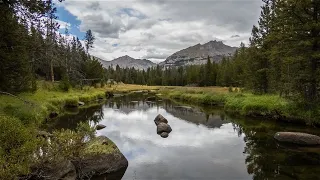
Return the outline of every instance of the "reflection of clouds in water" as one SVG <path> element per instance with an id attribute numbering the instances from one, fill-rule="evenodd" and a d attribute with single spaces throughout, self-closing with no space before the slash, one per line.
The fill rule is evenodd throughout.
<path id="1" fill-rule="evenodd" d="M 164 177 L 181 179 L 196 178 L 213 178 L 212 174 L 216 173 L 215 177 L 219 177 L 229 179 L 235 176 L 237 180 L 242 178 L 247 179 L 248 177 L 244 163 L 244 157 L 242 154 L 244 147 L 243 137 L 238 137 L 231 124 L 225 124 L 220 128 L 210 129 L 203 125 L 197 125 L 177 118 L 168 113 L 162 108 L 158 108 L 154 107 L 146 110 L 138 110 L 126 113 L 108 108 L 104 108 L 104 118 L 100 123 L 108 127 L 97 132 L 98 135 L 105 135 L 114 141 L 120 149 L 129 160 L 129 167 L 124 177 L 131 179 L 134 172 L 137 172 L 136 176 L 140 178 L 151 178 L 160 179 Z M 153 120 L 158 114 L 162 114 L 168 121 L 173 130 L 167 139 L 162 138 L 156 134 L 156 126 Z"/>

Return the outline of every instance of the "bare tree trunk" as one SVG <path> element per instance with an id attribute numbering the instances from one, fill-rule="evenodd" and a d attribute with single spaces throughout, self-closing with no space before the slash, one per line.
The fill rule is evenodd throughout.
<path id="1" fill-rule="evenodd" d="M 51 81 L 54 82 L 54 74 L 53 65 L 53 61 L 51 58 L 50 63 L 50 69 Z"/>

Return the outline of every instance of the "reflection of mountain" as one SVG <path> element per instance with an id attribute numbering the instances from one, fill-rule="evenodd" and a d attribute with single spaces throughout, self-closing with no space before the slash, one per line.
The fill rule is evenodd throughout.
<path id="1" fill-rule="evenodd" d="M 222 119 L 220 115 L 221 114 L 208 114 L 204 113 L 197 109 L 171 105 L 166 103 L 164 107 L 166 111 L 174 116 L 187 121 L 197 124 L 202 124 L 210 128 L 220 128 L 223 124 L 228 123 L 228 122 Z"/>

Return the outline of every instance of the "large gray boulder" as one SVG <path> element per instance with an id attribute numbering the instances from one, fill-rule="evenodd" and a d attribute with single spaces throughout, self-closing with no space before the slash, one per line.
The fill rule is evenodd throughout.
<path id="1" fill-rule="evenodd" d="M 168 122 L 166 118 L 164 118 L 160 113 L 159 116 L 158 114 L 154 120 L 155 124 L 157 125 L 161 123 L 163 123 L 167 124 Z"/>
<path id="2" fill-rule="evenodd" d="M 311 146 L 314 145 L 320 145 L 320 137 L 315 135 L 305 133 L 297 132 L 277 132 L 274 136 L 274 138 L 280 142 L 292 143 L 294 144 Z"/>
<path id="3" fill-rule="evenodd" d="M 164 132 L 169 133 L 172 131 L 171 127 L 169 127 L 171 126 L 165 123 L 159 123 L 157 126 L 157 134 L 159 134 L 159 135 Z"/>
<path id="4" fill-rule="evenodd" d="M 100 136 L 89 142 L 85 152 L 87 152 L 85 156 L 79 160 L 73 161 L 78 173 L 78 179 L 89 178 L 87 177 L 98 176 L 103 175 L 111 173 L 116 172 L 128 166 L 128 162 L 124 155 L 120 151 L 117 147 L 111 140 L 104 136 Z"/>

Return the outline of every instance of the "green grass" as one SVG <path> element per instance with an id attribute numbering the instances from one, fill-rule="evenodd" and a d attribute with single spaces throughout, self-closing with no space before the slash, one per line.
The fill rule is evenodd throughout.
<path id="1" fill-rule="evenodd" d="M 99 137 L 95 138 L 95 139 L 88 143 L 85 149 L 85 153 L 90 154 L 108 154 L 112 153 L 116 151 L 120 151 L 118 149 L 112 141 L 107 138 Z M 104 143 L 106 144 L 103 144 Z"/>
<path id="2" fill-rule="evenodd" d="M 228 88 L 208 87 L 203 88 L 199 87 L 187 88 L 181 87 L 169 88 L 163 87 L 165 88 L 161 88 L 160 92 L 162 96 L 186 102 L 207 105 L 220 105 L 224 107 L 225 111 L 232 113 L 241 115 L 245 116 L 260 117 L 260 116 L 265 117 L 272 119 L 280 120 L 289 122 L 304 123 L 310 125 L 320 125 L 320 113 L 319 108 L 311 110 L 305 110 L 303 106 L 300 106 L 294 102 L 273 94 L 259 95 L 255 95 L 250 93 L 232 92 L 228 92 Z"/>
<path id="3" fill-rule="evenodd" d="M 63 111 L 64 107 L 69 106 L 78 106 L 78 102 L 81 101 L 88 103 L 94 102 L 100 98 L 105 98 L 105 93 L 106 89 L 102 88 L 91 88 L 84 90 L 72 89 L 67 92 L 63 92 L 53 88 L 58 85 L 51 85 L 51 87 L 47 81 L 44 89 L 43 85 L 34 93 L 23 93 L 18 95 L 18 97 L 23 99 L 34 104 L 32 107 L 30 104 L 26 104 L 22 101 L 16 98 L 10 96 L 4 95 L 0 95 L 0 114 L 3 114 L 16 117 L 24 122 L 40 121 L 44 120 L 49 113 L 54 111 L 59 113 Z"/>

